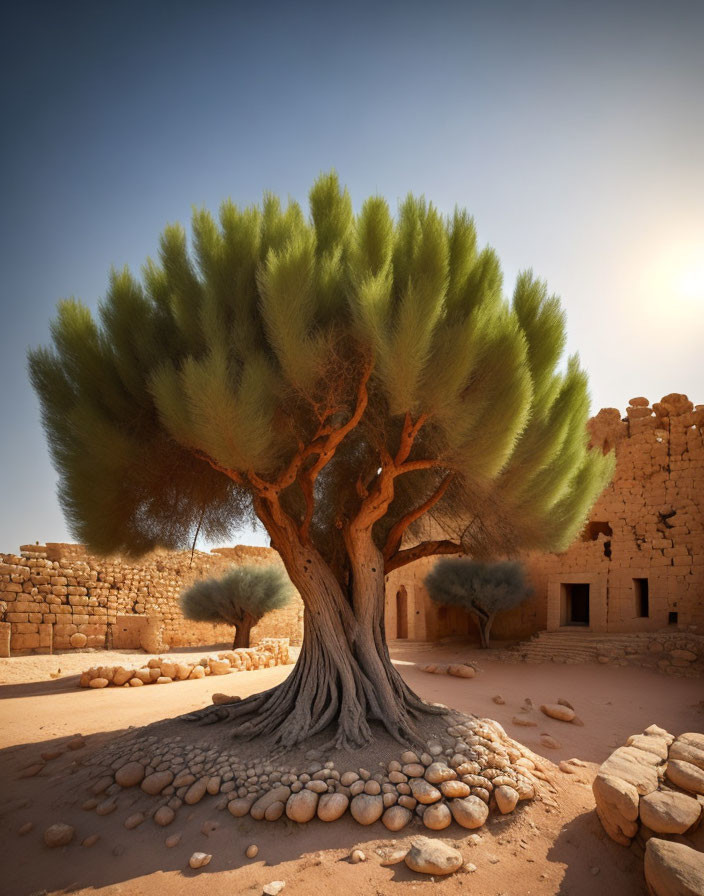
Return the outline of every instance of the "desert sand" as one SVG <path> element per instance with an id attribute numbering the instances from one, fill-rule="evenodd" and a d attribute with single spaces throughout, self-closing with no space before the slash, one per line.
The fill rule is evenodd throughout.
<path id="1" fill-rule="evenodd" d="M 207 706 L 215 691 L 245 696 L 276 684 L 291 672 L 288 666 L 135 689 L 78 689 L 78 674 L 90 665 L 143 663 L 144 655 L 120 651 L 20 657 L 0 661 L 0 712 L 2 893 L 12 896 L 46 893 L 100 893 L 139 896 L 155 893 L 261 894 L 265 883 L 285 880 L 284 896 L 314 896 L 342 892 L 368 894 L 477 893 L 483 896 L 550 894 L 585 896 L 601 892 L 629 896 L 644 893 L 642 858 L 636 847 L 627 850 L 608 840 L 596 818 L 590 784 L 597 766 L 628 737 L 654 722 L 675 734 L 704 728 L 702 681 L 673 679 L 640 668 L 591 665 L 508 665 L 463 644 L 428 645 L 398 642 L 391 645 L 392 658 L 410 686 L 426 699 L 499 721 L 510 735 L 553 763 L 576 757 L 587 765 L 568 775 L 554 766 L 540 799 L 522 804 L 510 816 L 493 816 L 475 837 L 454 825 L 438 835 L 461 851 L 467 865 L 458 873 L 438 880 L 411 873 L 404 864 L 381 865 L 385 849 L 428 831 L 414 826 L 392 835 L 379 822 L 365 829 L 349 818 L 330 824 L 316 820 L 300 827 L 285 819 L 269 824 L 216 811 L 214 798 L 184 809 L 169 828 L 159 828 L 150 819 L 131 831 L 122 822 L 147 799 L 140 791 L 123 793 L 118 811 L 103 818 L 79 809 L 86 793 L 77 791 L 70 772 L 84 765 L 107 742 L 131 726 L 141 726 Z M 37 777 L 20 778 L 21 771 L 48 749 L 64 746 L 75 734 L 82 734 L 86 745 L 48 762 Z M 544 717 L 536 707 L 560 698 L 570 701 L 585 724 L 581 727 Z M 423 673 L 423 664 L 471 661 L 480 671 L 472 680 Z M 57 821 L 76 826 L 74 842 L 59 850 L 43 845 L 43 830 Z M 537 727 L 517 727 L 511 720 L 529 697 Z M 188 868 L 188 859 L 195 850 L 213 854 L 210 864 L 196 872 Z M 348 858 L 353 848 L 363 849 L 367 861 L 352 865 Z M 180 658 L 200 658 L 212 648 L 176 652 Z M 561 744 L 549 751 L 539 741 L 545 732 Z M 177 847 L 167 848 L 163 841 L 177 832 L 183 835 Z M 260 849 L 255 859 L 246 859 L 244 850 L 254 842 Z M 91 848 L 79 844 L 92 833 L 100 838 Z M 220 825 L 208 835 L 201 832 L 205 820 Z M 29 821 L 34 826 L 26 835 L 17 833 Z"/>

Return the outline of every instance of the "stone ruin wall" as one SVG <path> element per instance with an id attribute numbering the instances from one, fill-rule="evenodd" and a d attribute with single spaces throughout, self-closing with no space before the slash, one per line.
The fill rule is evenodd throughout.
<path id="1" fill-rule="evenodd" d="M 23 545 L 18 554 L 0 554 L 0 611 L 6 606 L 0 625 L 0 656 L 57 650 L 89 648 L 144 648 L 150 652 L 160 652 L 169 647 L 231 643 L 235 631 L 230 625 L 191 622 L 182 616 L 178 601 L 179 594 L 197 579 L 220 576 L 235 564 L 282 564 L 278 554 L 270 548 L 243 546 L 217 549 L 210 553 L 195 551 L 191 562 L 191 551 L 174 552 L 159 550 L 137 560 L 117 556 L 105 558 L 92 555 L 82 545 L 51 543 L 45 545 Z M 297 592 L 286 607 L 268 614 L 251 632 L 251 643 L 256 644 L 265 638 L 289 638 L 292 644 L 300 644 L 302 636 L 303 604 Z"/>
<path id="2" fill-rule="evenodd" d="M 694 406 L 685 395 L 671 394 L 651 406 L 646 398 L 633 398 L 623 420 L 617 408 L 602 409 L 589 423 L 591 444 L 607 451 L 615 447 L 617 460 L 614 478 L 598 500 L 582 535 L 563 554 L 535 553 L 522 557 L 535 594 L 520 606 L 497 617 L 491 635 L 497 639 L 522 639 L 542 630 L 558 630 L 564 624 L 561 584 L 567 582 L 590 584 L 590 632 L 644 632 L 664 629 L 704 633 L 704 405 Z M 453 635 L 476 634 L 476 628 L 471 618 L 456 609 L 440 608 L 429 598 L 422 581 L 437 559 L 429 557 L 392 573 L 387 580 L 387 637 L 399 637 L 398 611 L 404 603 L 408 608 L 407 637 L 413 640 L 432 640 Z M 635 579 L 648 579 L 649 616 L 637 617 Z M 396 595 L 403 586 L 406 594 L 400 602 Z M 670 613 L 677 613 L 676 623 L 670 623 Z"/>
<path id="3" fill-rule="evenodd" d="M 665 629 L 704 633 L 704 405 L 694 406 L 685 395 L 671 394 L 650 406 L 646 398 L 632 398 L 624 419 L 616 408 L 602 409 L 589 423 L 591 444 L 605 451 L 615 447 L 617 460 L 614 478 L 595 504 L 584 532 L 564 554 L 531 554 L 525 561 L 537 596 L 525 606 L 529 613 L 531 603 L 541 619 L 540 628 L 552 631 L 566 627 L 563 582 L 589 583 L 590 599 L 589 630 L 596 632 L 645 632 Z M 640 616 L 639 597 L 635 580 L 647 580 L 648 616 Z"/>

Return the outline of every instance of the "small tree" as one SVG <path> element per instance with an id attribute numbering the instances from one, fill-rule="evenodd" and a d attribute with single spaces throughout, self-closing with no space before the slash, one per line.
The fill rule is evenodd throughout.
<path id="1" fill-rule="evenodd" d="M 488 648 L 491 628 L 496 614 L 518 605 L 531 594 L 532 589 L 526 585 L 522 566 L 515 562 L 505 562 L 486 564 L 462 558 L 439 561 L 425 579 L 425 585 L 432 599 L 440 604 L 458 606 L 472 614 L 478 621 L 481 647 Z"/>
<path id="2" fill-rule="evenodd" d="M 218 623 L 223 621 L 235 627 L 234 648 L 250 647 L 250 631 L 265 614 L 285 606 L 290 597 L 290 584 L 282 573 L 274 567 L 243 566 L 234 569 L 218 579 L 213 578 L 199 581 L 181 594 L 180 601 L 182 611 L 185 617 L 193 621 Z"/>

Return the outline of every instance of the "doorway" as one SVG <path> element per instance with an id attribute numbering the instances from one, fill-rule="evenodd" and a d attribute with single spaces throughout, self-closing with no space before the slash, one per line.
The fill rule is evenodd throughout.
<path id="1" fill-rule="evenodd" d="M 562 624 L 569 626 L 590 626 L 590 609 L 589 605 L 590 587 L 589 583 L 562 583 Z"/>
<path id="2" fill-rule="evenodd" d="M 396 594 L 396 639 L 408 639 L 408 598 L 406 588 L 402 584 Z"/>

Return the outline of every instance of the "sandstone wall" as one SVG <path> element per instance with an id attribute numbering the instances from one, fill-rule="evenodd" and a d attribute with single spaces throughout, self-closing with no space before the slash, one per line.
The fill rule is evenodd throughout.
<path id="1" fill-rule="evenodd" d="M 87 647 L 145 648 L 155 653 L 167 647 L 231 642 L 235 633 L 231 626 L 190 622 L 182 616 L 178 603 L 179 594 L 197 579 L 221 575 L 234 564 L 281 564 L 278 554 L 270 548 L 242 546 L 207 553 L 186 551 L 178 552 L 158 551 L 138 560 L 116 557 L 103 558 L 92 555 L 81 545 L 50 543 L 46 545 L 24 545 L 18 554 L 0 554 L 0 611 L 6 607 L 0 629 L 0 655 L 58 650 Z M 301 642 L 303 607 L 297 593 L 286 608 L 268 614 L 252 631 L 253 645 L 268 637 L 288 637 L 294 645 Z"/>

